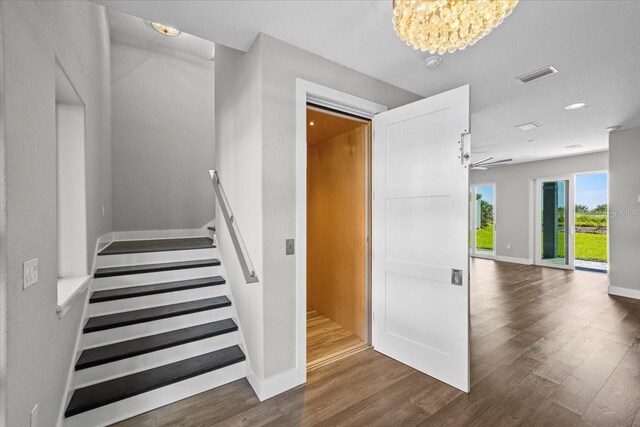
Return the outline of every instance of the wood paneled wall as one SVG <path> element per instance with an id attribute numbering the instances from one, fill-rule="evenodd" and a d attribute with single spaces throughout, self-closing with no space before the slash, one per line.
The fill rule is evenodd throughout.
<path id="1" fill-rule="evenodd" d="M 366 246 L 366 188 L 367 136 L 369 125 L 364 124 L 355 129 L 322 142 L 308 145 L 307 196 L 308 233 L 307 241 L 307 307 L 324 315 L 365 340 L 366 294 L 365 290 Z"/>

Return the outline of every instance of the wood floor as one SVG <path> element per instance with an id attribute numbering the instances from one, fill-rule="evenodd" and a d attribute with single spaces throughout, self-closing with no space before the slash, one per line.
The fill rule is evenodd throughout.
<path id="1" fill-rule="evenodd" d="M 246 381 L 242 380 L 156 410 L 124 422 L 119 426 L 308 425 L 360 425 L 435 426 L 485 425 L 569 426 L 574 425 L 615 426 L 640 426 L 640 301 L 607 296 L 607 278 L 605 274 L 528 266 L 473 259 L 472 264 L 471 319 L 472 323 L 472 391 L 467 395 L 370 349 L 310 372 L 307 384 L 260 403 Z"/>
<path id="2" fill-rule="evenodd" d="M 315 369 L 343 354 L 352 353 L 365 345 L 364 341 L 350 331 L 326 317 L 314 311 L 307 312 L 307 365 L 309 369 Z"/>

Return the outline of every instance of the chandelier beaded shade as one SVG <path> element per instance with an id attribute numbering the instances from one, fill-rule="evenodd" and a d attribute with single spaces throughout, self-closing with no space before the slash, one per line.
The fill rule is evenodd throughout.
<path id="1" fill-rule="evenodd" d="M 393 0 L 393 25 L 398 37 L 414 48 L 434 54 L 452 53 L 474 44 L 502 22 L 513 10 L 517 4 L 519 0 Z"/>

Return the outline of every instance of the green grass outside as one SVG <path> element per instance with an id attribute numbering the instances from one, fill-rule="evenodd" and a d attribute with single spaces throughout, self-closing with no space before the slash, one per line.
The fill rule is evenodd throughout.
<path id="1" fill-rule="evenodd" d="M 607 234 L 576 233 L 575 238 L 575 258 L 581 260 L 607 262 Z M 489 224 L 483 228 L 476 230 L 476 249 L 483 250 L 493 251 L 493 224 Z M 565 237 L 564 233 L 558 233 L 558 239 L 559 257 L 564 257 L 564 241 Z"/>
<path id="2" fill-rule="evenodd" d="M 581 260 L 607 262 L 607 234 L 598 234 L 576 233 L 575 238 L 575 258 Z"/>
<path id="3" fill-rule="evenodd" d="M 592 261 L 607 262 L 607 234 L 575 233 L 575 259 L 579 260 Z M 558 256 L 561 258 L 565 256 L 564 245 L 565 233 L 558 233 Z"/>
<path id="4" fill-rule="evenodd" d="M 493 251 L 493 224 L 489 224 L 482 228 L 476 230 L 476 249 L 483 250 Z"/>

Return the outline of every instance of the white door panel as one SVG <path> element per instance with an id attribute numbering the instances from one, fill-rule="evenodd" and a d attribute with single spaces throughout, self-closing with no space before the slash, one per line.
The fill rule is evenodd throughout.
<path id="1" fill-rule="evenodd" d="M 460 88 L 377 115 L 374 120 L 373 290 L 372 294 L 374 315 L 373 344 L 376 350 L 465 391 L 469 391 L 469 294 L 468 273 L 468 165 L 463 153 L 468 152 L 469 110 L 469 86 Z M 461 271 L 462 281 L 460 285 L 452 285 L 452 269 Z"/>

